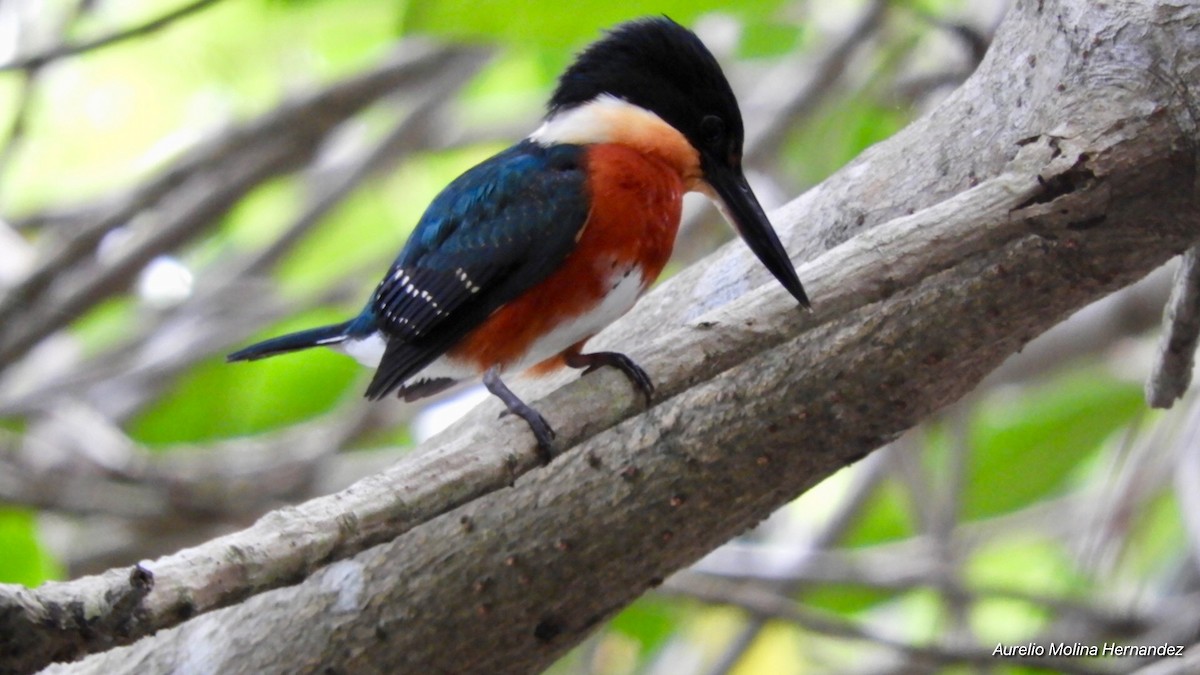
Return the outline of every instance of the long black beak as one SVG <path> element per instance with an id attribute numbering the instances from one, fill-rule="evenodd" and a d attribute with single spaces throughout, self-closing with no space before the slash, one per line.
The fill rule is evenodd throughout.
<path id="1" fill-rule="evenodd" d="M 730 166 L 720 161 L 707 161 L 704 167 L 705 179 L 714 191 L 718 206 L 756 256 L 773 275 L 805 309 L 811 306 L 790 259 L 748 183 L 740 167 Z"/>

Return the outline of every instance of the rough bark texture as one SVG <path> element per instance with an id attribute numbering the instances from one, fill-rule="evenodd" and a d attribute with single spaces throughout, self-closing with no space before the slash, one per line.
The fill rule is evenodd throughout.
<path id="1" fill-rule="evenodd" d="M 669 574 L 743 531 L 822 478 L 867 453 L 969 390 L 1003 359 L 1072 311 L 1146 274 L 1200 237 L 1198 182 L 1200 90 L 1200 7 L 1189 1 L 1017 0 L 978 73 L 943 106 L 774 215 L 800 260 L 842 244 L 801 269 L 818 311 L 801 316 L 753 265 L 749 255 L 732 247 L 663 286 L 610 335 L 663 336 L 631 352 L 664 387 L 656 407 L 632 418 L 634 396 L 620 387 L 620 375 L 601 372 L 540 402 L 550 421 L 581 444 L 549 465 L 391 541 L 331 565 L 294 587 L 276 590 L 53 672 L 531 672 L 544 668 L 609 616 Z M 456 440 L 441 439 L 439 452 L 473 438 L 524 467 L 532 457 L 529 437 L 511 419 L 500 425 L 477 414 Z"/>

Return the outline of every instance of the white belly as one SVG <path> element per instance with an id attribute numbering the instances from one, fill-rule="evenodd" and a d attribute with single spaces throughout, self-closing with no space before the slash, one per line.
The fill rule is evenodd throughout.
<path id="1" fill-rule="evenodd" d="M 558 354 L 575 344 L 594 335 L 631 309 L 648 284 L 639 267 L 616 272 L 609 282 L 610 291 L 599 303 L 585 313 L 566 319 L 545 335 L 536 340 L 520 361 L 505 368 L 506 372 L 519 372 Z M 335 347 L 368 367 L 377 368 L 384 352 L 385 342 L 383 335 L 377 332 L 361 340 L 346 340 Z M 481 373 L 473 365 L 440 357 L 410 379 L 423 378 L 448 378 L 458 380 L 477 376 Z"/>
<path id="2" fill-rule="evenodd" d="M 616 274 L 609 280 L 609 292 L 602 301 L 585 313 L 566 319 L 547 334 L 536 340 L 521 361 L 506 369 L 513 372 L 521 371 L 560 353 L 578 342 L 594 335 L 629 311 L 634 305 L 648 284 L 639 268 L 634 267 Z"/>

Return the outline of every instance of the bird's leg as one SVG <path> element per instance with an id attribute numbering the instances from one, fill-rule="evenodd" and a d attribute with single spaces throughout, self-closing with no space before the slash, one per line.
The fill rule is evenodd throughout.
<path id="1" fill-rule="evenodd" d="M 500 379 L 498 369 L 493 366 L 484 373 L 482 380 L 487 390 L 501 400 L 509 411 L 521 417 L 526 421 L 537 440 L 539 460 L 546 466 L 552 460 L 555 450 L 553 442 L 555 433 L 543 416 L 515 395 Z"/>
<path id="2" fill-rule="evenodd" d="M 650 405 L 654 388 L 651 380 L 645 371 L 629 357 L 623 354 L 615 352 L 599 352 L 584 354 L 574 350 L 564 354 L 564 363 L 571 368 L 584 369 L 584 375 L 602 366 L 609 366 L 620 370 L 645 397 L 647 406 Z"/>

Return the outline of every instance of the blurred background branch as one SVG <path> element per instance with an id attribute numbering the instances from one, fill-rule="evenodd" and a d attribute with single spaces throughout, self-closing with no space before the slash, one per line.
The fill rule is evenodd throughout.
<path id="1" fill-rule="evenodd" d="M 18 54 L 13 60 L 0 64 L 0 72 L 14 70 L 35 71 L 56 60 L 75 56 L 118 43 L 122 41 L 146 35 L 162 29 L 203 9 L 214 4 L 220 0 L 194 0 L 145 23 L 126 28 L 77 43 L 64 43 L 39 53 L 26 55 Z M 89 0 L 82 0 L 76 7 L 80 12 L 92 4 Z"/>

